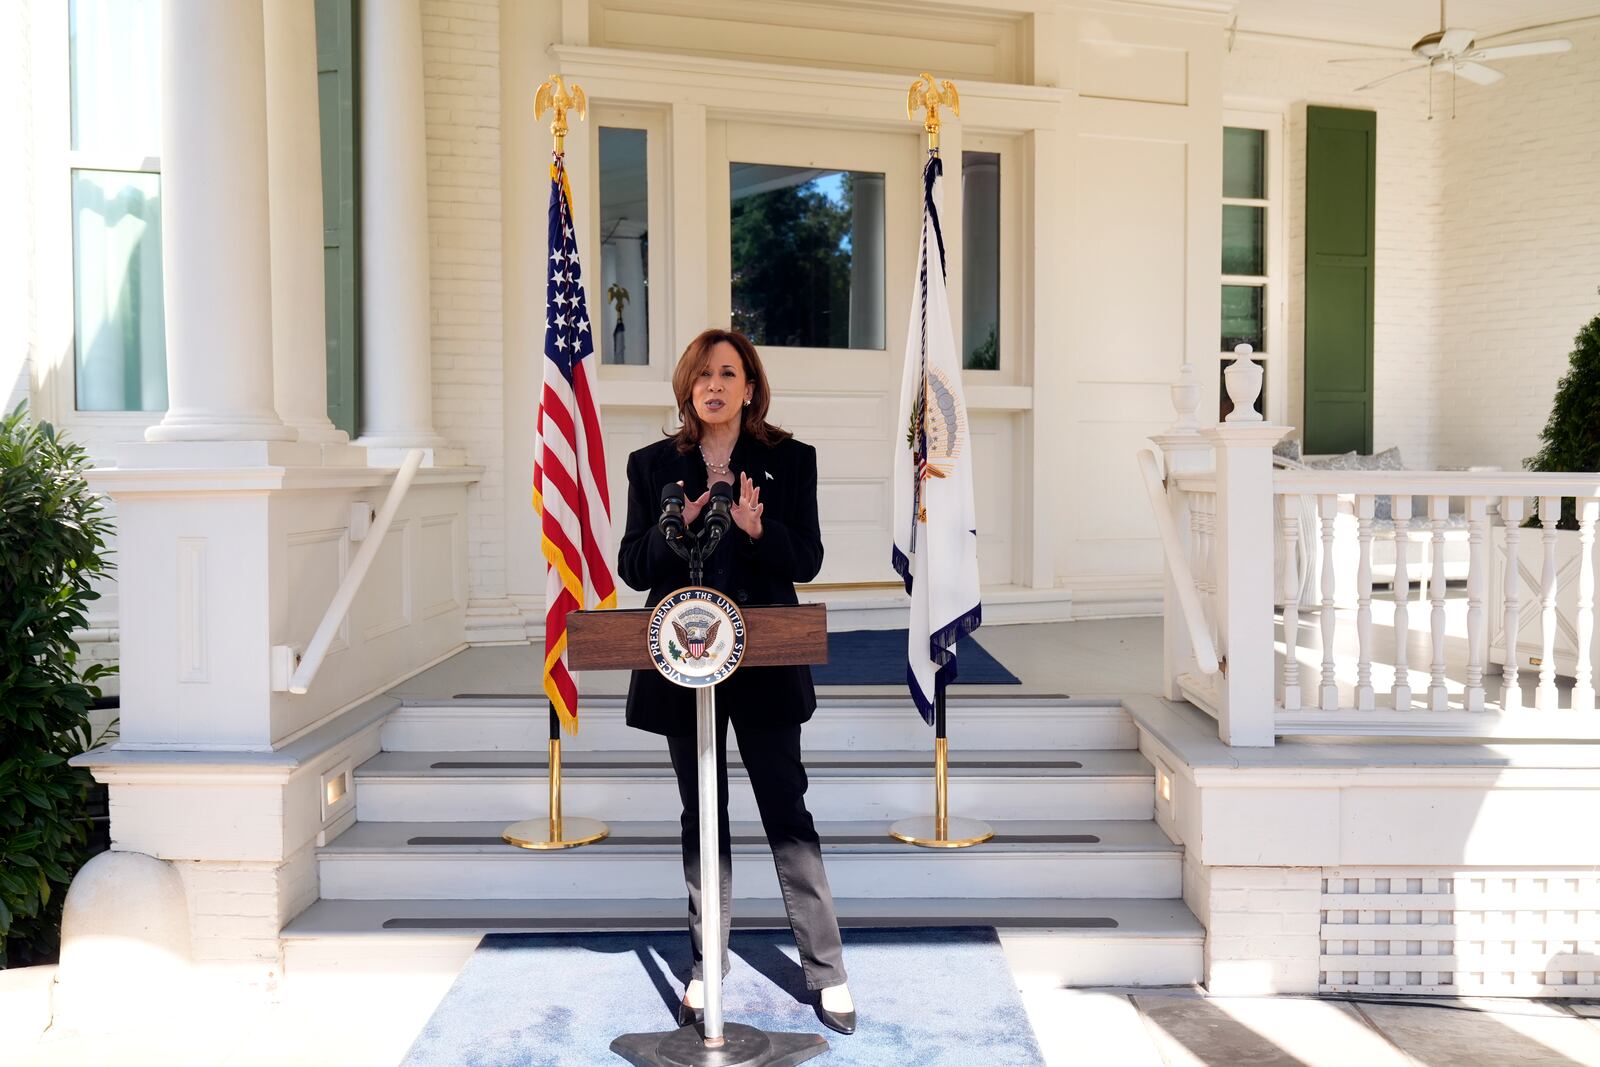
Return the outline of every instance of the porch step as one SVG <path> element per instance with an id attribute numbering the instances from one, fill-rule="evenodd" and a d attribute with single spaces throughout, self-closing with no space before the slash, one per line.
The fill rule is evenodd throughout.
<path id="1" fill-rule="evenodd" d="M 1153 809 L 1153 768 L 1136 750 L 954 752 L 950 765 L 952 814 L 989 819 L 1149 820 Z M 547 811 L 547 765 L 544 751 L 380 752 L 356 770 L 357 818 L 365 822 L 513 822 Z M 928 753 L 812 750 L 805 759 L 810 784 L 806 804 L 815 818 L 827 822 L 887 820 L 932 813 L 932 765 Z M 676 782 L 664 750 L 563 753 L 564 811 L 614 821 L 648 821 L 682 809 Z M 743 767 L 730 759 L 730 817 L 751 822 L 759 818 Z"/>
<path id="2" fill-rule="evenodd" d="M 987 695 L 950 695 L 947 706 L 948 732 L 953 753 L 1017 749 L 1136 749 L 1137 733 L 1130 716 L 1115 699 Z M 466 694 L 444 701 L 409 700 L 389 717 L 382 730 L 382 747 L 387 751 L 542 751 L 549 734 L 545 697 L 476 697 Z M 808 750 L 930 752 L 933 733 L 916 712 L 902 689 L 897 695 L 854 695 L 819 689 L 817 710 L 803 733 Z M 630 750 L 659 745 L 659 740 L 626 725 L 622 696 L 584 696 L 580 711 L 581 730 L 562 739 L 566 752 Z"/>
<path id="3" fill-rule="evenodd" d="M 597 899 L 668 898 L 683 892 L 683 872 L 678 822 L 614 822 L 608 839 L 573 851 L 532 851 L 503 843 L 501 822 L 358 822 L 318 853 L 321 894 L 326 899 L 556 899 L 586 896 Z M 1181 894 L 1182 847 L 1171 843 L 1151 820 L 1115 822 L 1020 821 L 995 823 L 996 838 L 980 848 L 946 851 L 910 847 L 888 838 L 887 821 L 819 824 L 831 887 L 836 895 L 866 899 L 881 896 L 985 899 L 1031 897 L 1161 898 Z M 778 901 L 781 895 L 765 836 L 758 823 L 734 823 L 734 883 L 743 897 L 755 901 Z"/>
<path id="4" fill-rule="evenodd" d="M 1152 986 L 1194 984 L 1202 981 L 1204 930 L 1181 900 L 1014 898 L 999 900 L 837 897 L 835 902 L 844 927 L 880 926 L 995 925 L 1012 969 L 1022 987 L 1126 985 Z M 285 978 L 290 985 L 334 974 L 382 974 L 398 969 L 454 972 L 466 961 L 484 933 L 495 931 L 591 931 L 641 929 L 683 930 L 686 908 L 681 895 L 672 898 L 623 901 L 586 899 L 550 900 L 495 900 L 487 899 L 319 900 L 284 928 Z M 741 928 L 781 928 L 787 925 L 780 901 L 737 899 L 734 905 L 734 925 Z"/>

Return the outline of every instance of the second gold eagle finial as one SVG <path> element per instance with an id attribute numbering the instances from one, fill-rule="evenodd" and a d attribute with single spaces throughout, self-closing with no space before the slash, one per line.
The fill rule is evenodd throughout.
<path id="1" fill-rule="evenodd" d="M 938 83 L 930 73 L 924 72 L 910 86 L 907 103 L 907 118 L 916 118 L 916 110 L 920 107 L 925 109 L 924 129 L 928 136 L 930 151 L 939 148 L 940 110 L 944 105 L 950 107 L 956 116 L 960 117 L 960 101 L 956 86 L 948 79 Z"/>

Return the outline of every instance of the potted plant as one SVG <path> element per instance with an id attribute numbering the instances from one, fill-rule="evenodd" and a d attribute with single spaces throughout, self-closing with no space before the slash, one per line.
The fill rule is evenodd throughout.
<path id="1" fill-rule="evenodd" d="M 1524 461 L 1527 470 L 1545 472 L 1600 472 L 1600 318 L 1599 314 L 1578 330 L 1567 372 L 1559 381 L 1538 452 Z M 1540 600 L 1544 556 L 1543 529 L 1534 500 L 1529 509 L 1532 516 L 1519 532 L 1518 563 L 1523 574 L 1517 647 L 1519 668 L 1536 673 L 1542 665 L 1542 641 Z M 1575 672 L 1577 651 L 1567 635 L 1577 633 L 1575 624 L 1580 547 L 1575 499 L 1563 499 L 1556 535 L 1557 604 L 1558 623 L 1555 644 L 1556 673 L 1570 677 Z M 1491 577 L 1491 660 L 1498 664 L 1507 662 L 1504 628 L 1504 571 L 1506 557 L 1504 531 L 1499 530 L 1495 572 Z"/>

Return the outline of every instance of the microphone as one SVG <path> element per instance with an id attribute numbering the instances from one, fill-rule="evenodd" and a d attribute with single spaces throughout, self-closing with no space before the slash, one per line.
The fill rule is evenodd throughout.
<path id="1" fill-rule="evenodd" d="M 704 531 L 711 545 L 715 545 L 726 532 L 731 524 L 731 509 L 733 497 L 733 489 L 729 482 L 718 482 L 710 488 L 710 498 L 705 508 L 704 519 Z"/>
<path id="2" fill-rule="evenodd" d="M 675 544 L 684 538 L 686 529 L 683 517 L 685 502 L 684 488 L 676 483 L 670 483 L 663 488 L 661 495 L 661 512 L 656 525 L 669 544 Z"/>

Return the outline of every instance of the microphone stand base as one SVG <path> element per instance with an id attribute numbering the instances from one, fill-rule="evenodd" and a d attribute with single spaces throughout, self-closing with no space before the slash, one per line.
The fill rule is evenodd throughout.
<path id="1" fill-rule="evenodd" d="M 724 1042 L 719 1048 L 707 1048 L 700 1025 L 690 1025 L 671 1032 L 627 1034 L 614 1040 L 609 1049 L 636 1067 L 791 1067 L 826 1052 L 830 1046 L 822 1036 L 811 1033 L 768 1033 L 746 1025 L 731 1023 L 724 1025 Z"/>

